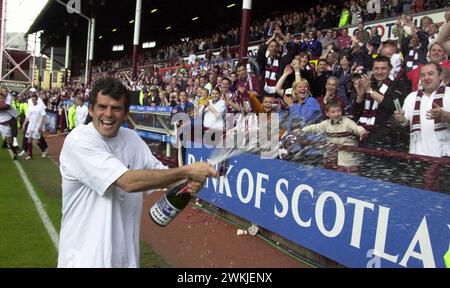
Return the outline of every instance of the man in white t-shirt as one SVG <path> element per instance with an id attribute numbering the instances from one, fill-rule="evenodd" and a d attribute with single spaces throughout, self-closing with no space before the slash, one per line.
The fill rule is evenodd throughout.
<path id="1" fill-rule="evenodd" d="M 58 267 L 139 267 L 139 258 L 140 224 L 143 197 L 141 192 L 166 187 L 175 182 L 188 179 L 188 193 L 197 193 L 208 176 L 216 176 L 216 172 L 208 163 L 195 163 L 177 168 L 168 169 L 155 158 L 146 144 L 133 130 L 121 127 L 122 122 L 127 118 L 130 104 L 129 92 L 121 82 L 111 77 L 97 81 L 89 96 L 89 114 L 93 118 L 91 123 L 77 127 L 66 137 L 60 156 L 60 169 L 62 177 L 62 216 L 59 247 Z"/>
<path id="2" fill-rule="evenodd" d="M 33 88 L 30 88 L 29 91 L 31 95 L 31 96 L 35 95 L 37 95 L 37 101 L 38 105 L 42 106 L 44 109 L 44 110 L 46 109 L 46 105 L 45 104 L 41 98 L 42 97 L 39 97 L 37 89 Z M 28 100 L 28 106 L 31 106 L 32 104 L 32 96 Z"/>
<path id="3" fill-rule="evenodd" d="M 405 100 L 401 111 L 396 111 L 394 114 L 396 120 L 404 126 L 410 125 L 410 144 L 409 153 L 435 157 L 450 156 L 450 88 L 446 87 L 442 82 L 443 76 L 441 65 L 434 63 L 429 63 L 422 66 L 420 73 L 420 78 L 421 84 L 418 91 L 410 93 Z"/>
<path id="4" fill-rule="evenodd" d="M 46 106 L 45 104 L 39 95 L 37 89 L 33 87 L 29 89 L 31 96 L 28 100 L 28 107 L 34 106 L 33 105 L 32 99 L 35 94 L 37 97 L 37 104 L 42 107 L 44 111 L 46 110 Z M 44 121 L 44 125 L 42 125 L 41 130 L 41 136 L 38 142 L 42 152 L 41 154 L 42 158 L 46 158 L 47 154 L 48 145 L 42 132 L 45 132 L 45 118 Z M 24 122 L 24 134 L 26 135 L 27 129 L 27 127 Z M 22 152 L 21 154 L 18 154 L 21 156 Z M 25 138 L 26 140 L 26 136 L 25 135 Z M 30 159 L 32 158 L 27 158 Z"/>
<path id="5" fill-rule="evenodd" d="M 78 97 L 76 101 L 77 105 L 76 109 L 75 122 L 76 127 L 82 125 L 84 125 L 87 117 L 88 115 L 88 110 L 87 106 L 84 105 L 84 102 L 82 97 Z"/>
<path id="6" fill-rule="evenodd" d="M 24 159 L 28 160 L 32 159 L 33 155 L 33 140 L 40 146 L 42 153 L 45 153 L 45 150 L 41 142 L 41 134 L 43 130 L 43 126 L 45 125 L 45 117 L 46 113 L 44 107 L 38 103 L 38 97 L 36 93 L 33 93 L 31 99 L 31 104 L 28 108 L 26 118 L 24 122 L 24 126 L 27 127 L 26 131 L 25 136 L 28 140 L 27 146 L 27 150 L 28 156 Z"/>

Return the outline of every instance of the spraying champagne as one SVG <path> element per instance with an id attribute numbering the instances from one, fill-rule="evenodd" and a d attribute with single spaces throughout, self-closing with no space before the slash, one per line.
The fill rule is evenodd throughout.
<path id="1" fill-rule="evenodd" d="M 150 208 L 149 213 L 150 218 L 159 226 L 167 226 L 172 220 L 176 218 L 179 213 L 188 205 L 192 197 L 187 191 L 188 180 L 183 180 L 176 183 L 169 188 L 164 196 L 156 203 Z M 228 169 L 228 164 L 227 160 L 223 160 L 219 165 L 218 175 L 221 176 L 225 175 Z"/>

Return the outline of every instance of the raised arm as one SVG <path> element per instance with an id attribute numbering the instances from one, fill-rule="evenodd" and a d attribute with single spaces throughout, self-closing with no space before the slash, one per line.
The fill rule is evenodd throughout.
<path id="1" fill-rule="evenodd" d="M 287 65 L 284 70 L 284 72 L 278 81 L 275 88 L 276 89 L 276 93 L 281 97 L 283 97 L 285 91 L 283 88 L 284 83 L 286 79 L 289 75 L 293 73 L 293 70 L 291 65 Z"/>
<path id="2" fill-rule="evenodd" d="M 450 54 L 450 21 L 441 27 L 441 30 L 438 36 L 437 42 L 441 44 L 441 45 L 447 53 L 448 54 Z"/>

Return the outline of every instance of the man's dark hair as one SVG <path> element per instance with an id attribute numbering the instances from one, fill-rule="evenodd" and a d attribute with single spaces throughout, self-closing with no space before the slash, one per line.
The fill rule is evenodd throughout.
<path id="1" fill-rule="evenodd" d="M 430 65 L 435 67 L 438 73 L 438 75 L 441 75 L 443 70 L 441 66 L 441 65 L 438 64 L 433 62 L 430 62 L 423 65 L 426 66 Z M 423 69 L 423 66 L 422 67 Z"/>
<path id="2" fill-rule="evenodd" d="M 92 108 L 96 103 L 98 93 L 109 96 L 118 101 L 123 97 L 125 98 L 125 112 L 128 113 L 130 105 L 130 93 L 126 87 L 118 80 L 113 78 L 108 77 L 108 78 L 101 79 L 96 82 L 93 87 L 89 94 L 89 104 Z"/>
<path id="3" fill-rule="evenodd" d="M 275 39 L 271 40 L 268 44 L 270 45 L 273 41 L 274 42 L 278 45 L 279 45 L 278 41 Z"/>
<path id="4" fill-rule="evenodd" d="M 261 99 L 263 102 L 265 98 L 269 98 L 273 100 L 274 98 L 274 96 L 270 94 L 266 94 L 266 92 Z"/>
<path id="5" fill-rule="evenodd" d="M 347 52 L 342 52 L 341 54 L 340 52 L 339 58 L 339 62 L 344 58 L 346 58 L 349 62 L 353 62 L 353 58 L 351 54 Z"/>
<path id="6" fill-rule="evenodd" d="M 236 72 L 239 68 L 244 67 L 244 69 L 246 69 L 246 65 L 242 63 L 238 63 L 236 66 L 236 70 L 235 68 Z"/>
<path id="7" fill-rule="evenodd" d="M 381 45 L 386 46 L 391 46 L 395 48 L 397 50 L 396 42 L 393 40 L 387 40 L 381 43 L 383 44 Z"/>
<path id="8" fill-rule="evenodd" d="M 229 84 L 232 84 L 231 80 L 229 78 L 225 77 L 223 77 L 222 80 L 223 82 L 224 80 L 228 81 Z"/>
<path id="9" fill-rule="evenodd" d="M 377 62 L 383 62 L 387 63 L 390 69 L 392 69 L 392 67 L 391 60 L 387 57 L 382 55 L 380 56 L 379 56 L 373 60 L 373 63 L 372 67 L 372 69 L 376 61 Z"/>

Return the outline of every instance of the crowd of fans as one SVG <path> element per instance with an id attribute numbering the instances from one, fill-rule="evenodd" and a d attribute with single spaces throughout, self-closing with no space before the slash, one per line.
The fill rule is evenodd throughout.
<path id="1" fill-rule="evenodd" d="M 425 140 L 411 137 L 405 123 L 417 124 L 417 119 L 412 115 L 419 113 L 416 102 L 407 115 L 409 122 L 403 120 L 401 112 L 406 98 L 412 93 L 421 94 L 432 84 L 434 90 L 425 92 L 441 95 L 441 101 L 433 102 L 429 113 L 439 113 L 439 119 L 444 119 L 450 109 L 450 90 L 446 87 L 450 82 L 448 55 L 436 40 L 440 26 L 428 17 L 424 17 L 416 27 L 410 14 L 401 13 L 410 4 L 410 12 L 419 12 L 425 9 L 442 7 L 440 1 L 382 1 L 370 0 L 336 4 L 318 5 L 307 11 L 291 13 L 252 25 L 250 40 L 263 39 L 256 56 L 246 65 L 232 63 L 229 49 L 218 58 L 207 57 L 190 61 L 179 60 L 176 67 L 171 69 L 150 65 L 140 70 L 136 79 L 132 79 L 130 70 L 120 70 L 131 65 L 129 61 L 106 61 L 95 67 L 93 81 L 109 76 L 119 79 L 125 86 L 139 94 L 139 104 L 147 106 L 173 106 L 173 113 L 184 112 L 191 116 L 202 115 L 204 129 L 224 129 L 224 113 L 278 113 L 283 118 L 279 157 L 289 159 L 315 157 L 324 153 L 319 150 L 328 145 L 306 149 L 299 139 L 379 149 L 402 151 L 428 156 L 441 157 L 450 157 L 448 122 L 443 133 L 429 138 L 439 144 L 428 146 Z M 238 29 L 233 29 L 228 34 L 218 33 L 208 38 L 201 38 L 163 48 L 165 57 L 158 55 L 156 60 L 165 60 L 169 58 L 228 45 L 238 44 Z M 87 99 L 90 88 L 78 83 L 73 83 L 64 88 L 40 92 L 48 109 L 64 116 L 62 111 L 64 100 Z M 398 15 L 398 19 L 393 29 L 396 40 L 382 42 L 376 27 L 367 32 L 363 22 Z M 339 151 L 337 155 L 337 169 L 351 173 L 359 173 L 360 162 L 351 153 Z M 350 36 L 346 26 L 358 23 L 358 29 Z M 450 21 L 450 9 L 445 12 L 446 22 Z M 315 138 L 305 135 L 311 133 L 323 135 Z M 65 119 L 61 116 L 60 127 L 64 126 Z M 422 75 L 424 68 L 431 76 Z M 434 125 L 428 126 L 422 128 L 433 130 Z"/>
<path id="2" fill-rule="evenodd" d="M 303 39 L 306 39 L 307 32 L 333 28 L 335 34 L 339 28 L 357 24 L 361 21 L 367 21 L 399 16 L 403 13 L 417 13 L 445 7 L 445 0 L 352 0 L 348 1 L 327 1 L 305 9 L 303 3 L 300 11 L 280 11 L 276 16 L 259 20 L 255 14 L 249 33 L 249 42 L 261 41 L 271 37 L 276 26 L 280 26 L 287 36 L 304 32 Z M 168 60 L 177 60 L 181 57 L 185 57 L 198 53 L 206 53 L 207 60 L 238 58 L 238 52 L 229 48 L 238 45 L 240 40 L 240 27 L 234 27 L 226 31 L 220 31 L 200 37 L 193 36 L 163 47 L 156 48 L 139 55 L 139 65 L 151 64 L 162 62 L 162 64 L 169 63 Z M 100 72 L 130 67 L 131 55 L 126 55 L 118 60 L 105 61 L 98 64 L 94 70 Z M 221 51 L 217 55 L 213 55 L 212 51 Z"/>

